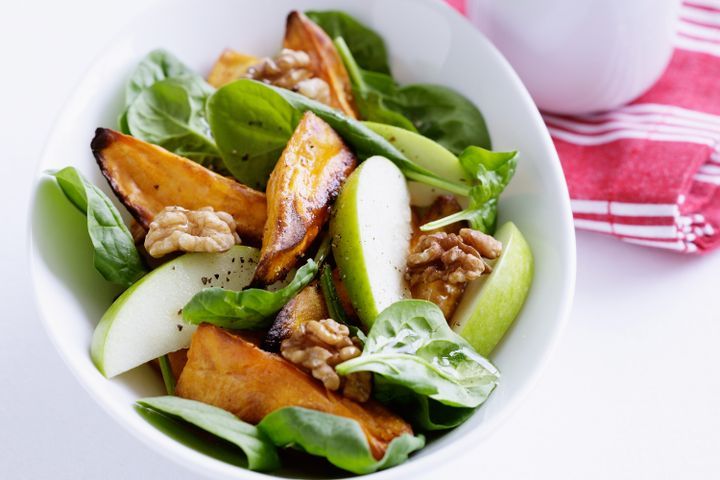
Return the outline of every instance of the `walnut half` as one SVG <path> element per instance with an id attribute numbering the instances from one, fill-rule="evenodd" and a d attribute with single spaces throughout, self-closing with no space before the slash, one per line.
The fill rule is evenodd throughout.
<path id="1" fill-rule="evenodd" d="M 457 233 L 442 232 L 422 235 L 413 246 L 408 257 L 405 278 L 409 282 L 414 298 L 423 298 L 439 305 L 446 317 L 450 317 L 455 307 L 455 303 L 467 284 L 492 270 L 485 260 L 497 258 L 502 251 L 502 244 L 492 237 L 476 230 L 464 228 Z"/>
<path id="2" fill-rule="evenodd" d="M 228 250 L 237 243 L 241 243 L 236 231 L 236 222 L 230 214 L 220 211 L 214 211 L 212 207 L 206 207 L 199 210 L 190 210 L 177 206 L 171 206 L 165 208 L 154 217 L 146 236 L 144 246 L 151 256 L 157 258 L 176 251 L 193 252 L 220 252 Z"/>
<path id="3" fill-rule="evenodd" d="M 350 337 L 348 327 L 330 319 L 305 321 L 291 336 L 283 341 L 280 349 L 281 355 L 289 361 L 308 371 L 317 379 L 321 381 L 328 390 L 338 390 L 343 389 L 343 394 L 347 397 L 363 403 L 369 399 L 371 391 L 371 374 L 367 372 L 354 373 L 342 378 L 335 372 L 335 366 L 345 361 L 359 356 L 361 351 L 357 344 L 357 340 Z"/>
<path id="4" fill-rule="evenodd" d="M 328 105 L 331 103 L 329 86 L 325 80 L 316 76 L 312 69 L 310 56 L 304 51 L 284 48 L 275 58 L 265 57 L 257 64 L 250 67 L 245 75 L 249 78 L 261 81 L 283 88 L 295 91 L 307 97 Z"/>

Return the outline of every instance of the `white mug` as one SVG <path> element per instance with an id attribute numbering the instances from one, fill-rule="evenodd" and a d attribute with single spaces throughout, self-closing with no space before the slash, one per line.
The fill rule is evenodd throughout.
<path id="1" fill-rule="evenodd" d="M 527 87 L 539 108 L 551 112 L 567 114 L 587 113 L 615 108 L 636 98 L 656 82 L 670 61 L 680 0 L 467 0 L 467 17 L 489 37 L 511 63 Z"/>

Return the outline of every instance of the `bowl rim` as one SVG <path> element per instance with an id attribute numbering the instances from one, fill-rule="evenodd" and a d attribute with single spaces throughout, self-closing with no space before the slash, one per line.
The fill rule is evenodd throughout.
<path id="1" fill-rule="evenodd" d="M 275 478 L 287 478 L 268 473 L 258 472 L 228 464 L 187 447 L 152 427 L 142 430 L 124 422 L 122 414 L 114 409 L 72 363 L 71 355 L 62 348 L 59 342 L 53 335 L 40 295 L 36 271 L 41 260 L 36 248 L 33 220 L 38 200 L 37 192 L 46 175 L 43 166 L 52 146 L 60 135 L 58 123 L 76 108 L 90 80 L 90 73 L 98 68 L 106 51 L 117 42 L 136 20 L 177 2 L 172 0 L 159 0 L 144 8 L 118 29 L 102 47 L 85 69 L 81 71 L 80 79 L 56 114 L 41 154 L 37 157 L 26 222 L 27 244 L 26 251 L 31 278 L 31 287 L 34 307 L 46 333 L 63 362 L 83 388 L 100 408 L 127 432 L 165 458 L 208 478 L 213 477 L 261 480 Z M 533 120 L 540 131 L 544 150 L 541 154 L 553 161 L 551 167 L 556 183 L 565 191 L 560 214 L 566 218 L 562 235 L 570 248 L 564 255 L 562 277 L 566 279 L 558 307 L 559 318 L 554 324 L 549 342 L 540 356 L 532 373 L 509 402 L 491 420 L 484 420 L 482 432 L 468 432 L 467 436 L 477 442 L 487 438 L 519 408 L 536 386 L 557 348 L 569 319 L 576 287 L 576 239 L 567 185 L 556 150 L 539 111 L 526 88 L 511 65 L 486 36 L 443 0 L 414 0 L 419 4 L 433 8 L 441 15 L 453 19 L 453 26 L 471 32 L 479 42 L 485 43 L 489 53 L 506 72 L 516 92 L 529 107 Z M 447 442 L 432 453 L 419 458 L 411 458 L 395 467 L 364 475 L 349 474 L 337 480 L 362 477 L 371 480 L 387 480 L 419 472 L 423 468 L 427 473 L 452 455 L 467 456 L 474 448 L 459 452 L 451 448 L 455 442 Z M 186 2 L 196 2 L 200 0 L 182 0 Z"/>

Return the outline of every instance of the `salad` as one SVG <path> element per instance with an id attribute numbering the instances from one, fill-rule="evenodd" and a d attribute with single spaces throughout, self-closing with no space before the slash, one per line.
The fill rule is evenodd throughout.
<path id="1" fill-rule="evenodd" d="M 514 223 L 497 224 L 498 199 L 516 170 L 518 152 L 493 152 L 483 115 L 468 99 L 447 87 L 429 84 L 400 85 L 393 79 L 385 43 L 377 33 L 340 10 L 289 13 L 282 47 L 275 56 L 262 58 L 227 49 L 204 78 L 164 49 L 150 52 L 130 75 L 116 129 L 98 128 L 90 146 L 101 172 L 132 220 L 127 224 L 112 200 L 71 166 L 51 173 L 68 200 L 86 216 L 97 271 L 122 291 L 97 324 L 89 351 L 93 362 L 107 379 L 150 364 L 168 395 L 137 399 L 136 411 L 168 435 L 214 457 L 253 470 L 266 471 L 306 464 L 313 455 L 351 473 L 364 474 L 398 465 L 426 445 L 426 437 L 461 425 L 487 400 L 499 382 L 500 372 L 488 359 L 520 311 L 531 285 L 534 265 L 528 244 Z"/>

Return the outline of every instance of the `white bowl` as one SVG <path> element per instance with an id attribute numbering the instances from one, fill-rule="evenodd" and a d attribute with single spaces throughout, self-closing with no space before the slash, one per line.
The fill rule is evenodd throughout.
<path id="1" fill-rule="evenodd" d="M 155 7 L 136 19 L 98 58 L 72 96 L 51 135 L 39 171 L 73 165 L 110 194 L 91 154 L 89 144 L 96 126 L 115 127 L 127 77 L 142 56 L 154 48 L 165 47 L 200 72 L 206 72 L 222 49 L 228 47 L 256 54 L 272 54 L 280 47 L 286 15 L 291 9 L 343 9 L 382 33 L 389 48 L 394 73 L 401 82 L 434 82 L 455 88 L 479 106 L 487 121 L 495 149 L 519 149 L 522 153 L 516 176 L 500 202 L 500 221 L 511 219 L 524 232 L 535 254 L 536 268 L 534 284 L 521 315 L 492 358 L 503 374 L 501 383 L 488 402 L 466 423 L 431 443 L 401 466 L 371 475 L 375 479 L 401 478 L 442 465 L 442 460 L 471 450 L 513 409 L 535 383 L 565 324 L 573 293 L 575 270 L 575 242 L 567 190 L 555 150 L 538 112 L 524 86 L 497 50 L 460 16 L 438 0 L 272 0 L 181 0 Z M 97 403 L 137 437 L 170 458 L 213 478 L 254 479 L 266 476 L 226 464 L 190 449 L 157 431 L 133 410 L 133 402 L 139 397 L 163 393 L 161 382 L 149 368 L 140 368 L 108 381 L 92 365 L 89 348 L 93 327 L 118 292 L 94 271 L 83 216 L 75 212 L 52 182 L 40 173 L 33 211 L 32 269 L 37 301 L 48 332 L 64 360 Z"/>

